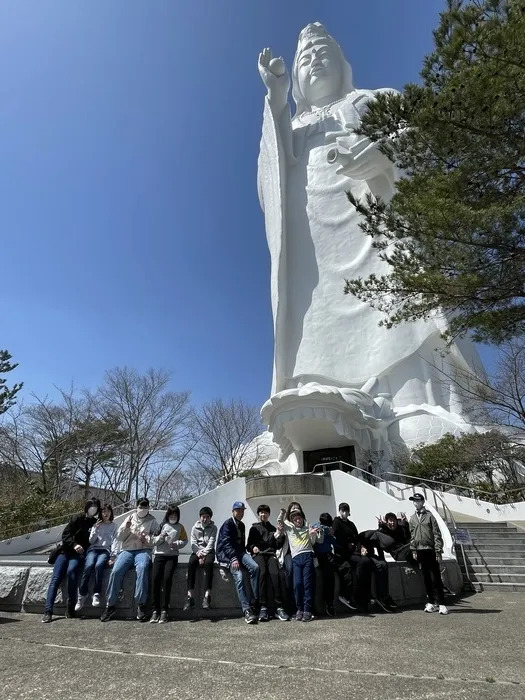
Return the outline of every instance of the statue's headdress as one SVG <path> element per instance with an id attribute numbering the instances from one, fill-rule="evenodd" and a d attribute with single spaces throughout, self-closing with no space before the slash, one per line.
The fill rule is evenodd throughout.
<path id="1" fill-rule="evenodd" d="M 311 105 L 308 104 L 305 97 L 301 92 L 298 79 L 298 68 L 299 58 L 302 51 L 307 44 L 318 39 L 324 39 L 335 46 L 340 55 L 343 74 L 342 85 L 342 96 L 348 94 L 354 89 L 352 75 L 352 70 L 350 65 L 346 60 L 339 45 L 327 31 L 323 24 L 315 22 L 308 25 L 300 32 L 292 70 L 292 95 L 296 105 L 296 117 L 302 113 L 311 110 Z"/>

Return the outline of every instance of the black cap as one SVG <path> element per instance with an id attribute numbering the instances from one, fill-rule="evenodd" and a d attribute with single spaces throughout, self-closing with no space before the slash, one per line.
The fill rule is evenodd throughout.
<path id="1" fill-rule="evenodd" d="M 424 496 L 423 495 L 419 493 L 415 493 L 413 496 L 409 497 L 410 502 L 411 501 L 418 502 L 424 502 L 425 500 Z"/>

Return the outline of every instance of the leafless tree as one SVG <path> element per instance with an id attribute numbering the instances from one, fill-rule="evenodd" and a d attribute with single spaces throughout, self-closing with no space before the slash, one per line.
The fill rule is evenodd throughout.
<path id="1" fill-rule="evenodd" d="M 150 369 L 142 375 L 132 368 L 124 367 L 106 371 L 105 379 L 97 394 L 106 411 L 117 418 L 127 434 L 123 460 L 120 466 L 120 472 L 115 471 L 111 474 L 107 474 L 108 479 L 119 481 L 124 491 L 126 500 L 140 495 L 140 487 L 146 487 L 149 483 L 148 469 L 152 464 L 169 450 L 175 450 L 187 442 L 190 417 L 189 392 L 175 392 L 167 390 L 171 374 L 162 370 Z M 142 477 L 146 478 L 147 484 L 141 484 Z"/>
<path id="2" fill-rule="evenodd" d="M 257 407 L 249 405 L 239 399 L 226 402 L 220 399 L 215 399 L 203 405 L 200 410 L 194 411 L 192 429 L 196 444 L 190 460 L 191 468 L 207 476 L 213 485 L 221 484 L 232 480 L 244 471 L 256 468 L 263 455 L 263 448 L 257 438 L 263 429 Z"/>

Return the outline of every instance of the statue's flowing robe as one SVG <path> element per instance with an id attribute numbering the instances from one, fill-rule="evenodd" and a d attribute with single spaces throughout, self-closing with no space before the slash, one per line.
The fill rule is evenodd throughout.
<path id="1" fill-rule="evenodd" d="M 358 388 L 373 376 L 379 377 L 379 391 L 391 394 L 395 405 L 430 404 L 452 409 L 450 386 L 445 392 L 431 376 L 435 348 L 443 345 L 437 320 L 404 323 L 392 329 L 378 326 L 382 314 L 351 295 L 343 295 L 344 280 L 389 273 L 389 266 L 381 260 L 369 237 L 359 227 L 360 216 L 345 195 L 349 189 L 359 199 L 371 193 L 387 201 L 394 192 L 396 173 L 392 164 L 384 157 L 384 170 L 371 181 L 357 181 L 337 172 L 337 165 L 327 163 L 327 152 L 336 145 L 327 134 L 345 129 L 351 139 L 359 140 L 352 132 L 357 125 L 373 92 L 354 90 L 327 115 L 320 118 L 313 114 L 294 119 L 288 133 L 277 123 L 266 98 L 258 170 L 259 195 L 265 218 L 265 224 L 271 259 L 271 295 L 274 326 L 274 364 L 272 394 L 312 381 L 330 385 Z M 456 355 L 469 365 L 467 355 L 456 350 Z M 291 118 L 287 109 L 281 120 Z"/>

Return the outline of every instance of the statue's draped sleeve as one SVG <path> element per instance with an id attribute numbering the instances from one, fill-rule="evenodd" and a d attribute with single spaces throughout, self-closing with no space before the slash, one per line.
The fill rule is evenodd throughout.
<path id="1" fill-rule="evenodd" d="M 285 348 L 281 347 L 286 336 L 285 331 L 287 298 L 286 289 L 286 218 L 285 197 L 287 159 L 280 128 L 276 121 L 266 96 L 265 101 L 261 143 L 258 164 L 258 190 L 260 203 L 264 213 L 267 240 L 271 258 L 271 297 L 274 326 L 274 361 L 272 385 L 272 394 L 285 388 Z M 287 107 L 281 119 L 290 119 L 289 109 Z"/>

